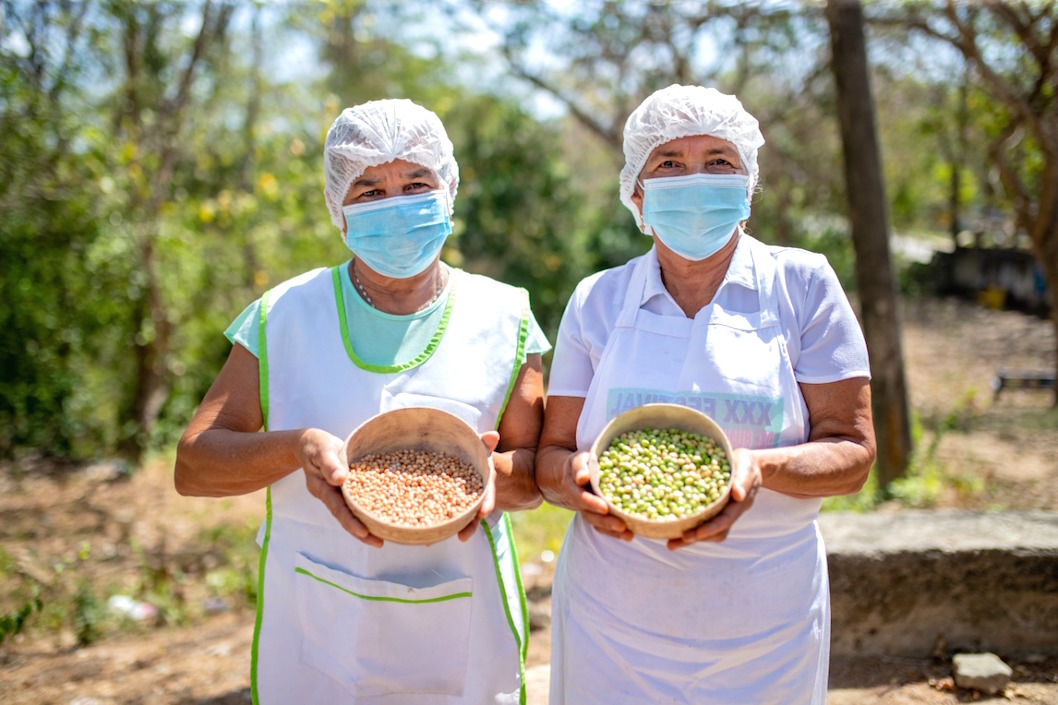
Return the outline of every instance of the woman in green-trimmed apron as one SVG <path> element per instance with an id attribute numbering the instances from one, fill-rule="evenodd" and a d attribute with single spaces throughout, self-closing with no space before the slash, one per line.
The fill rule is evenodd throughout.
<path id="1" fill-rule="evenodd" d="M 647 254 L 583 280 L 573 294 L 560 325 L 548 386 L 548 401 L 536 470 L 538 484 L 547 501 L 576 511 L 561 549 L 552 592 L 551 705 L 612 702 L 747 705 L 824 705 L 829 659 L 829 594 L 825 552 L 816 521 L 822 497 L 858 492 L 876 455 L 871 417 L 867 350 L 855 316 L 826 258 L 800 249 L 764 245 L 743 230 L 758 177 L 757 152 L 763 141 L 757 122 L 734 97 L 701 87 L 672 85 L 649 96 L 629 117 L 624 128 L 625 165 L 620 176 L 620 196 L 653 246 Z M 708 413 L 725 431 L 734 446 L 732 500 L 717 517 L 668 542 L 635 537 L 589 488 L 588 448 L 607 422 L 625 410 L 652 402 L 680 403 Z"/>
<path id="2" fill-rule="evenodd" d="M 532 469 L 543 413 L 541 356 L 550 346 L 531 313 L 526 291 L 447 266 L 439 256 L 449 233 L 459 178 L 452 146 L 436 114 L 408 100 L 380 100 L 343 110 L 328 132 L 324 148 L 326 205 L 354 256 L 342 265 L 311 271 L 278 285 L 247 308 L 226 331 L 234 347 L 178 445 L 175 482 L 181 495 L 234 496 L 267 487 L 267 517 L 257 537 L 262 549 L 250 688 L 254 703 L 463 704 L 524 702 L 523 673 L 527 634 L 525 604 L 507 511 L 536 507 L 541 502 Z M 489 449 L 494 470 L 480 515 L 456 536 L 429 546 L 396 545 L 373 536 L 348 510 L 339 490 L 348 472 L 343 439 L 362 422 L 386 410 L 419 405 L 452 412 L 476 429 Z"/>

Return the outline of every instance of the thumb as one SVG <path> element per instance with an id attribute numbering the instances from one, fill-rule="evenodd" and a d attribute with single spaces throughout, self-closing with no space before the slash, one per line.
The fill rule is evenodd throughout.
<path id="1" fill-rule="evenodd" d="M 493 453 L 498 445 L 500 437 L 499 433 L 496 431 L 487 431 L 479 435 L 486 448 L 489 453 Z"/>
<path id="2" fill-rule="evenodd" d="M 324 455 L 320 466 L 320 473 L 327 482 L 333 486 L 339 486 L 343 484 L 349 473 L 348 464 L 344 462 L 344 458 L 333 452 L 329 452 Z"/>
<path id="3" fill-rule="evenodd" d="M 734 452 L 736 462 L 733 472 L 731 488 L 731 496 L 734 501 L 739 502 L 743 501 L 748 494 L 749 490 L 746 483 L 751 482 L 750 469 L 752 462 L 752 457 L 744 449 L 739 449 Z"/>
<path id="4" fill-rule="evenodd" d="M 586 453 L 579 458 L 575 457 L 571 459 L 574 482 L 578 485 L 582 486 L 586 485 L 590 482 L 591 474 L 590 462 Z"/>

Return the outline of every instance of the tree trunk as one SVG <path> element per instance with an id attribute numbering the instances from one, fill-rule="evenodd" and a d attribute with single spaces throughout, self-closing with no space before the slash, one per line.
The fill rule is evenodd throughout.
<path id="1" fill-rule="evenodd" d="M 827 0 L 826 13 L 830 29 L 833 71 L 836 84 L 837 104 L 843 148 L 847 192 L 864 331 L 870 355 L 872 379 L 872 405 L 878 448 L 875 470 L 880 487 L 884 488 L 906 472 L 911 448 L 909 413 L 900 334 L 900 315 L 895 274 L 888 243 L 888 214 L 869 78 L 861 6 L 857 0 Z"/>
<path id="2" fill-rule="evenodd" d="M 259 19 L 260 7 L 254 6 L 250 31 L 252 58 L 250 69 L 250 88 L 243 127 L 243 151 L 240 189 L 251 196 L 254 191 L 254 179 L 256 168 L 256 146 L 257 126 L 261 105 L 262 83 L 260 68 L 264 62 L 263 53 L 263 42 Z M 249 231 L 238 233 L 243 239 L 243 250 L 245 262 L 245 286 L 251 291 L 257 290 L 257 274 L 260 269 L 260 265 L 252 235 Z"/>
<path id="3" fill-rule="evenodd" d="M 1058 282 L 1058 252 L 1052 252 L 1051 260 L 1042 260 L 1045 274 L 1045 279 L 1049 284 L 1048 290 L 1050 310 L 1050 318 L 1056 334 L 1055 366 L 1056 380 L 1058 380 L 1058 284 L 1053 284 Z M 1052 407 L 1058 408 L 1058 383 L 1056 383 L 1052 399 Z M 1048 242 L 1052 244 L 1058 242 L 1058 234 L 1053 234 Z M 1057 249 L 1051 246 L 1051 250 Z"/>
<path id="4" fill-rule="evenodd" d="M 1028 212 L 1019 217 L 1019 222 L 1032 236 L 1034 253 L 1043 273 L 1050 310 L 1050 319 L 1055 331 L 1055 373 L 1058 380 L 1058 155 L 1048 155 L 1049 164 L 1044 168 L 1045 174 L 1039 196 L 1040 205 L 1035 214 L 1036 218 L 1030 221 Z M 1051 406 L 1058 408 L 1058 384 L 1055 385 Z"/>
<path id="5" fill-rule="evenodd" d="M 949 200 L 950 224 L 950 233 L 953 245 L 958 248 L 961 227 L 961 194 L 962 190 L 961 179 L 965 156 L 969 149 L 967 137 L 968 111 L 967 98 L 969 77 L 965 76 L 959 88 L 956 125 L 955 148 L 950 150 L 950 160 L 951 174 Z"/>

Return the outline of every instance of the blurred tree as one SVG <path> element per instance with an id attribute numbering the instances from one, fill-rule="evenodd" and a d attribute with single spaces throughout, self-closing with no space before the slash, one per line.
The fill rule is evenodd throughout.
<path id="1" fill-rule="evenodd" d="M 829 0 L 825 9 L 832 36 L 832 62 L 836 85 L 837 109 L 842 138 L 852 237 L 856 253 L 856 268 L 865 338 L 870 351 L 872 403 L 878 450 L 874 469 L 881 488 L 886 489 L 891 482 L 905 474 L 911 453 L 910 418 L 900 333 L 900 301 L 897 295 L 896 278 L 889 246 L 888 214 L 882 165 L 875 125 L 874 99 L 871 93 L 862 9 L 858 0 Z"/>
<path id="2" fill-rule="evenodd" d="M 77 57 L 93 40 L 86 18 L 88 6 L 63 2 L 39 2 L 16 7 L 13 2 L 0 3 L 0 128 L 4 137 L 0 156 L 0 316 L 0 456 L 10 457 L 17 448 L 36 447 L 49 454 L 65 455 L 75 451 L 78 436 L 91 432 L 69 412 L 77 406 L 85 380 L 80 378 L 77 360 L 92 351 L 91 343 L 80 324 L 86 320 L 90 326 L 113 312 L 99 300 L 93 285 L 104 278 L 85 261 L 102 224 L 96 205 L 80 184 L 97 179 L 103 168 L 93 145 L 74 139 L 85 119 L 78 108 L 85 104 L 81 84 L 87 76 Z"/>
<path id="3" fill-rule="evenodd" d="M 616 200 L 616 173 L 622 163 L 621 134 L 626 116 L 652 91 L 672 83 L 711 85 L 737 95 L 760 121 L 768 143 L 760 155 L 761 191 L 755 198 L 751 230 L 766 241 L 807 246 L 832 245 L 838 226 L 819 215 L 839 211 L 842 188 L 832 91 L 829 80 L 825 24 L 820 9 L 811 5 L 743 3 L 714 0 L 700 3 L 590 2 L 567 8 L 541 3 L 506 3 L 503 12 L 489 15 L 491 29 L 501 34 L 499 51 L 513 74 L 560 102 L 588 136 L 612 154 L 610 171 L 599 178 L 594 171 L 587 174 L 581 160 L 570 176 L 598 204 L 602 188 L 613 217 L 595 224 L 600 246 L 614 248 L 599 253 L 600 261 L 610 265 L 641 251 L 642 239 Z M 480 12 L 487 13 L 496 7 L 493 3 L 476 2 Z M 582 140 L 577 153 L 583 155 L 591 143 Z M 842 271 L 843 282 L 852 278 Z"/>
<path id="4" fill-rule="evenodd" d="M 121 439 L 121 452 L 135 462 L 146 449 L 155 423 L 171 389 L 170 361 L 173 315 L 165 295 L 159 244 L 163 210 L 170 201 L 175 168 L 189 147 L 184 125 L 195 106 L 195 85 L 214 52 L 222 52 L 234 3 L 204 1 L 196 15 L 189 15 L 184 3 L 114 1 L 107 6 L 123 50 L 112 118 L 114 147 L 125 157 L 122 188 L 127 200 L 122 205 L 135 258 L 135 285 L 128 290 L 132 306 L 134 328 L 132 338 L 134 355 L 131 390 L 120 416 L 132 421 L 130 432 Z M 198 25 L 186 42 L 175 38 L 185 36 L 179 26 L 192 20 Z"/>
<path id="5" fill-rule="evenodd" d="M 229 32 L 223 51 L 215 52 L 202 79 L 196 110 L 180 138 L 186 143 L 174 167 L 172 185 L 158 228 L 165 264 L 160 279 L 169 310 L 171 355 L 167 366 L 172 386 L 151 438 L 155 447 L 175 441 L 231 348 L 221 333 L 241 310 L 271 285 L 296 272 L 336 260 L 341 249 L 323 205 L 319 142 L 326 96 L 317 96 L 296 76 L 277 77 L 272 47 L 295 44 L 302 35 L 283 27 L 282 14 L 264 4 L 241 5 L 234 21 L 241 29 Z"/>
<path id="6" fill-rule="evenodd" d="M 3 3 L 2 32 L 5 145 L 0 203 L 4 213 L 3 264 L 16 270 L 2 278 L 12 289 L 3 349 L 10 360 L 5 369 L 3 413 L 12 415 L 12 434 L 0 439 L 7 454 L 17 446 L 36 445 L 52 453 L 82 455 L 117 446 L 134 461 L 142 454 L 169 390 L 173 302 L 166 295 L 164 281 L 171 269 L 164 232 L 174 175 L 188 144 L 183 129 L 191 105 L 202 95 L 195 92 L 197 75 L 222 43 L 233 5 L 202 3 L 197 29 L 188 38 L 182 28 L 191 25 L 184 2 L 56 2 Z"/>
<path id="7" fill-rule="evenodd" d="M 946 0 L 942 2 L 913 1 L 902 4 L 900 13 L 886 13 L 879 21 L 898 24 L 955 48 L 965 58 L 982 89 L 992 96 L 988 154 L 1007 196 L 1013 205 L 1017 225 L 1029 238 L 1048 285 L 1051 319 L 1058 333 L 1058 3 L 992 0 L 975 5 Z M 1058 407 L 1058 389 L 1054 390 L 1054 405 Z"/>
<path id="8" fill-rule="evenodd" d="M 517 105 L 493 96 L 467 94 L 442 116 L 453 142 L 462 177 L 456 204 L 456 229 L 452 244 L 457 247 L 463 267 L 528 289 L 532 293 L 534 313 L 545 330 L 554 334 L 574 283 L 591 270 L 580 196 L 571 185 L 558 130 L 533 118 Z"/>

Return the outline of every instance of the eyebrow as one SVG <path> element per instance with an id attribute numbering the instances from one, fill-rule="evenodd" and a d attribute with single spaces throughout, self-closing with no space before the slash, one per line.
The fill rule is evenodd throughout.
<path id="1" fill-rule="evenodd" d="M 376 185 L 379 181 L 379 179 L 366 177 L 360 177 L 353 182 L 352 187 L 369 186 Z"/>
<path id="2" fill-rule="evenodd" d="M 433 173 L 429 168 L 422 167 L 409 170 L 400 175 L 403 178 L 414 179 L 418 178 L 433 177 Z M 362 176 L 354 181 L 350 188 L 355 187 L 373 186 L 378 184 L 380 180 L 376 178 L 364 177 Z"/>
<path id="3" fill-rule="evenodd" d="M 726 146 L 718 146 L 710 149 L 706 152 L 706 156 L 714 156 L 718 155 L 725 156 L 737 156 L 737 150 Z M 681 157 L 685 156 L 685 151 L 677 149 L 669 149 L 657 152 L 650 159 Z"/>

